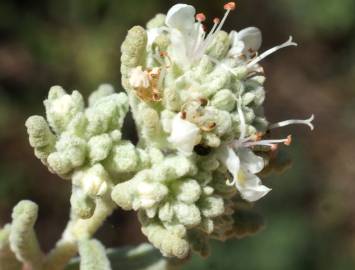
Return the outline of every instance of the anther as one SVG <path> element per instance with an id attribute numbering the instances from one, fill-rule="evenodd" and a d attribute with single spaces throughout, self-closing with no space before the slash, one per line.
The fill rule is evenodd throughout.
<path id="1" fill-rule="evenodd" d="M 224 8 L 226 10 L 235 10 L 236 6 L 236 3 L 234 2 L 230 2 L 226 4 L 225 3 Z"/>
<path id="2" fill-rule="evenodd" d="M 291 144 L 292 140 L 292 136 L 290 135 L 288 135 L 284 143 L 285 145 L 289 146 Z"/>
<path id="3" fill-rule="evenodd" d="M 204 22 L 206 19 L 206 15 L 205 17 L 204 13 L 199 13 L 197 14 L 196 15 L 196 20 L 200 22 Z"/>
<path id="4" fill-rule="evenodd" d="M 273 151 L 276 151 L 278 149 L 278 145 L 276 144 L 272 144 L 270 148 L 272 152 Z"/>
<path id="5" fill-rule="evenodd" d="M 256 135 L 256 139 L 257 141 L 262 139 L 263 133 L 261 132 L 256 132 L 255 137 Z"/>
<path id="6" fill-rule="evenodd" d="M 167 56 L 167 52 L 163 51 L 160 51 L 159 53 L 161 57 L 166 57 Z"/>

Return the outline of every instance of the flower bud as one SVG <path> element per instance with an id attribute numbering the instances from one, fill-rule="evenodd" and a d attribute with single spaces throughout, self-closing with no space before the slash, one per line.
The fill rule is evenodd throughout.
<path id="1" fill-rule="evenodd" d="M 110 180 L 108 175 L 104 168 L 101 164 L 95 164 L 94 166 L 84 169 L 75 172 L 72 179 L 74 185 L 81 187 L 84 193 L 90 196 L 94 197 L 98 196 L 101 197 L 105 195 L 109 188 L 110 184 Z"/>
<path id="2" fill-rule="evenodd" d="M 88 153 L 91 163 L 95 163 L 104 160 L 108 156 L 110 151 L 111 151 L 112 145 L 112 141 L 109 135 L 107 134 L 103 134 L 101 135 L 95 136 L 91 138 L 88 142 Z"/>
<path id="3" fill-rule="evenodd" d="M 63 132 L 69 123 L 77 113 L 83 111 L 84 107 L 84 103 L 83 98 L 78 91 L 74 91 L 71 95 L 67 94 L 63 88 L 59 86 L 53 86 L 49 91 L 48 98 L 44 102 L 46 110 L 47 119 L 50 125 L 57 134 Z"/>
<path id="4" fill-rule="evenodd" d="M 211 100 L 211 105 L 215 107 L 220 110 L 224 110 L 229 112 L 234 110 L 235 106 L 236 103 L 234 94 L 228 89 L 222 89 L 215 94 Z"/>

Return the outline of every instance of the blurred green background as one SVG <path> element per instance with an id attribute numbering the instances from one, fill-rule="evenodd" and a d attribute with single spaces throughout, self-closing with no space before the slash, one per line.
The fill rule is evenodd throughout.
<path id="1" fill-rule="evenodd" d="M 316 129 L 312 132 L 305 128 L 299 127 L 283 130 L 284 134 L 293 133 L 294 143 L 287 150 L 294 164 L 284 175 L 272 175 L 266 179 L 266 183 L 273 188 L 272 192 L 257 204 L 257 208 L 262 212 L 267 222 L 263 231 L 252 237 L 220 243 L 213 243 L 211 256 L 206 260 L 194 256 L 184 269 L 298 270 L 302 269 L 341 270 L 355 269 L 355 34 L 355 0 L 240 0 L 236 11 L 229 18 L 223 30 L 241 29 L 254 24 L 263 31 L 263 50 L 284 42 L 291 33 L 300 46 L 283 50 L 262 62 L 267 76 L 266 87 L 267 91 L 266 110 L 268 118 L 273 122 L 296 117 L 305 118 L 314 112 Z M 42 104 L 51 85 L 59 84 L 68 90 L 78 89 L 86 96 L 101 83 L 111 83 L 120 91 L 120 46 L 128 29 L 137 24 L 143 25 L 158 12 L 165 12 L 177 1 L 155 0 L 144 1 L 112 0 L 0 0 L 0 226 L 9 221 L 12 207 L 21 199 L 32 199 L 40 205 L 40 215 L 37 227 L 43 248 L 48 250 L 59 237 L 68 217 L 69 207 L 70 185 L 49 172 L 34 156 L 28 143 L 24 123 L 29 115 L 45 113 Z M 141 243 L 145 240 L 140 231 L 135 214 L 117 211 L 96 235 L 109 247 Z M 185 1 L 206 14 L 210 19 L 223 14 L 223 1 Z"/>

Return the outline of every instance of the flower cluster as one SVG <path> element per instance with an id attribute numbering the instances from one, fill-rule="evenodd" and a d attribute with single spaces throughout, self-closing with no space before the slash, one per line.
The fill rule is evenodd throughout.
<path id="1" fill-rule="evenodd" d="M 73 190 L 71 202 L 75 218 L 89 220 L 97 218 L 102 210 L 97 204 L 103 200 L 113 209 L 116 205 L 124 209 L 137 211 L 142 225 L 142 231 L 153 245 L 160 249 L 163 254 L 170 257 L 186 258 L 192 249 L 205 256 L 208 252 L 208 242 L 210 238 L 224 240 L 234 237 L 242 237 L 256 232 L 262 225 L 261 218 L 251 211 L 252 203 L 266 195 L 271 189 L 263 184 L 258 175 L 270 166 L 269 159 L 275 155 L 278 144 L 291 145 L 291 134 L 282 139 L 267 139 L 270 130 L 292 124 L 306 124 L 312 129 L 313 116 L 305 120 L 288 120 L 272 124 L 266 120 L 263 109 L 265 76 L 260 61 L 281 48 L 298 45 L 290 38 L 284 43 L 259 54 L 262 39 L 260 30 L 254 27 L 228 33 L 221 29 L 231 11 L 237 7 L 233 1 L 224 6 L 225 14 L 222 19 L 214 18 L 212 28 L 208 33 L 203 23 L 207 17 L 202 13 L 197 14 L 194 7 L 184 4 L 178 4 L 172 7 L 166 15 L 159 14 L 148 22 L 146 29 L 136 25 L 128 33 L 122 46 L 121 66 L 122 84 L 127 94 L 114 92 L 111 86 L 103 85 L 91 95 L 86 109 L 82 96 L 75 90 L 70 96 L 59 86 L 52 87 L 45 103 L 47 120 L 40 116 L 31 116 L 26 123 L 31 143 L 36 155 L 52 172 L 72 181 Z M 124 119 L 130 107 L 136 126 L 139 140 L 137 145 L 122 139 L 121 132 Z"/>
<path id="2" fill-rule="evenodd" d="M 129 190 L 133 193 L 129 208 L 141 211 L 143 231 L 151 241 L 167 255 L 183 256 L 178 252 L 165 246 L 166 242 L 155 241 L 154 232 L 159 228 L 160 232 L 166 230 L 192 243 L 197 231 L 212 236 L 217 218 L 223 216 L 230 216 L 236 211 L 228 209 L 230 192 L 226 196 L 216 186 L 224 185 L 224 190 L 235 189 L 241 198 L 248 202 L 257 201 L 268 193 L 271 189 L 263 185 L 258 175 L 267 165 L 267 156 L 276 150 L 278 143 L 291 144 L 291 135 L 283 139 L 262 139 L 268 130 L 289 124 L 306 124 L 312 128 L 313 116 L 306 120 L 291 120 L 270 125 L 264 116 L 263 107 L 265 92 L 263 85 L 265 78 L 263 70 L 259 63 L 262 59 L 280 49 L 289 46 L 296 46 L 291 37 L 284 43 L 259 54 L 262 39 L 260 30 L 254 27 L 228 33 L 221 30 L 230 12 L 235 9 L 235 3 L 231 2 L 224 6 L 226 12 L 222 19 L 215 18 L 213 28 L 207 33 L 203 24 L 207 17 L 202 13 L 196 14 L 195 8 L 185 4 L 177 4 L 168 11 L 167 15 L 160 14 L 147 23 L 147 29 L 137 26 L 130 30 L 122 47 L 122 82 L 128 94 L 134 118 L 138 128 L 140 143 L 143 147 L 156 147 L 166 154 L 183 156 L 197 167 L 197 172 L 190 171 L 187 175 L 165 177 L 156 173 L 160 166 L 164 166 L 164 161 L 149 171 L 137 174 L 134 178 L 115 187 L 113 197 L 116 202 Z M 210 205 L 217 209 L 212 216 L 204 215 L 204 204 L 200 198 L 214 198 Z M 190 200 L 184 202 L 179 195 L 185 196 L 185 189 L 189 191 Z M 208 161 L 211 165 L 200 164 L 201 159 Z M 185 163 L 181 161 L 176 163 L 177 169 Z M 264 155 L 257 155 L 256 151 L 263 151 Z M 195 233 L 186 234 L 186 230 L 191 230 Z"/>
<path id="3" fill-rule="evenodd" d="M 35 155 L 53 172 L 65 179 L 71 179 L 73 186 L 71 201 L 72 206 L 78 216 L 87 219 L 93 215 L 96 205 L 96 200 L 109 196 L 112 188 L 116 181 L 123 181 L 132 174 L 141 169 L 149 166 L 149 156 L 145 151 L 135 147 L 131 142 L 122 140 L 121 130 L 125 116 L 128 111 L 128 99 L 124 93 L 115 93 L 111 85 L 101 85 L 98 90 L 92 93 L 88 101 L 89 108 L 85 108 L 84 100 L 80 93 L 74 90 L 71 95 L 66 93 L 64 89 L 59 86 L 54 86 L 50 89 L 48 97 L 44 102 L 46 110 L 47 122 L 42 116 L 31 116 L 26 122 L 31 146 L 35 148 Z"/>

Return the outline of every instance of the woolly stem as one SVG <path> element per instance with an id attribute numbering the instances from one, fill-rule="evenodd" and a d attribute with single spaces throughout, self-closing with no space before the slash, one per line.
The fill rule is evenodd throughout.
<path id="1" fill-rule="evenodd" d="M 101 226 L 108 216 L 112 213 L 116 206 L 108 199 L 104 198 L 97 200 L 97 206 L 95 210 L 94 214 L 91 218 L 87 219 L 79 219 L 71 210 L 71 218 L 66 227 L 64 231 L 61 239 L 57 242 L 56 246 L 48 255 L 45 262 L 44 270 L 62 270 L 67 264 L 72 257 L 75 256 L 78 251 L 78 242 L 85 239 L 89 239 L 97 230 Z"/>
<path id="2" fill-rule="evenodd" d="M 44 255 L 41 250 L 33 227 L 36 221 L 38 212 L 38 206 L 34 203 L 30 201 L 23 200 L 16 205 L 13 211 L 12 215 L 13 221 L 11 227 L 9 238 L 11 250 L 15 253 L 17 259 L 23 263 L 25 269 L 34 269 L 38 270 L 42 269 L 42 265 L 44 257 Z"/>

